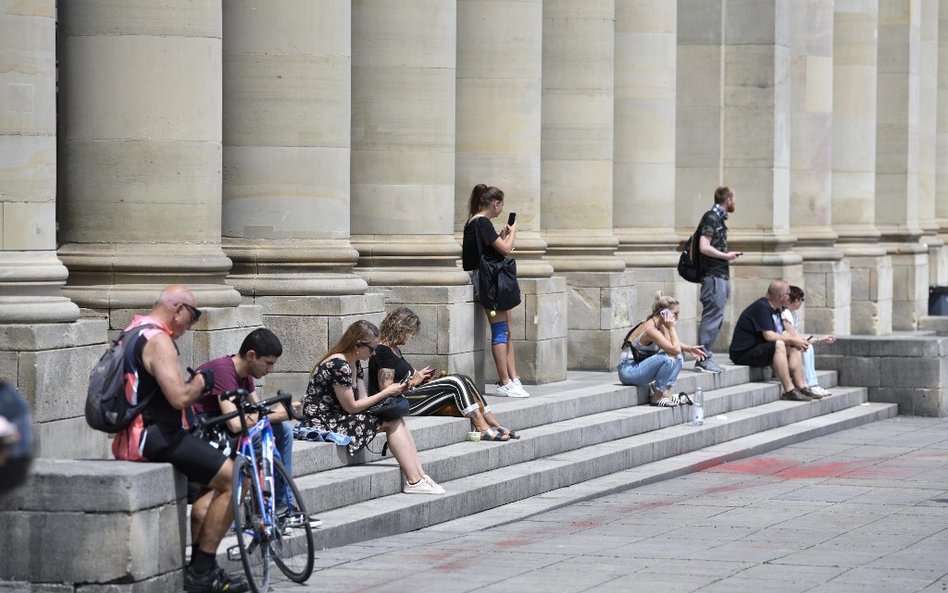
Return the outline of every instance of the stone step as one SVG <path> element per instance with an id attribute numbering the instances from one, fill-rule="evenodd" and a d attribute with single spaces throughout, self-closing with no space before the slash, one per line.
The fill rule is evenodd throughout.
<path id="1" fill-rule="evenodd" d="M 441 482 L 448 491 L 444 496 L 388 495 L 319 513 L 324 527 L 315 531 L 318 549 L 415 530 L 597 479 L 611 481 L 608 476 L 637 467 L 683 456 L 695 451 L 706 450 L 706 454 L 669 463 L 680 472 L 765 450 L 768 442 L 777 446 L 897 415 L 897 407 L 891 404 L 867 404 L 863 389 L 851 388 L 820 402 L 801 403 L 777 401 L 728 413 L 727 419 L 711 415 L 702 428 L 679 424 L 620 439 L 598 443 L 557 454 L 499 467 Z M 713 449 L 736 439 L 740 439 L 738 448 Z M 333 489 L 357 485 L 337 482 L 319 487 Z M 499 450 L 510 445 L 499 443 L 488 445 Z"/>

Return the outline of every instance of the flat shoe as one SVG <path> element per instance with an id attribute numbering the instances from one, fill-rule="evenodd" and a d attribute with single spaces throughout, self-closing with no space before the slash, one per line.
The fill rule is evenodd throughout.
<path id="1" fill-rule="evenodd" d="M 506 428 L 501 426 L 497 429 L 501 434 L 509 437 L 509 439 L 517 440 L 520 439 L 520 435 L 517 433 Z"/>
<path id="2" fill-rule="evenodd" d="M 490 441 L 505 442 L 510 440 L 510 434 L 502 433 L 492 428 L 490 428 L 482 433 L 481 434 L 481 441 Z"/>
<path id="3" fill-rule="evenodd" d="M 788 392 L 783 393 L 780 399 L 787 401 L 792 401 L 805 402 L 812 401 L 812 398 L 805 395 L 794 389 Z"/>

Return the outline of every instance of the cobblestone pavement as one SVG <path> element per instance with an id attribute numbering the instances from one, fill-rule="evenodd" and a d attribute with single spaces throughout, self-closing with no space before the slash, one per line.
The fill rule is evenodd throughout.
<path id="1" fill-rule="evenodd" d="M 759 593 L 805 592 L 948 592 L 948 419 L 897 417 L 644 487 L 551 511 L 491 529 L 471 531 L 472 517 L 410 533 L 317 552 L 317 570 L 305 586 L 277 582 L 274 590 L 280 593 L 310 591 L 396 593 L 446 593 L 476 591 L 485 593 L 654 592 Z"/>

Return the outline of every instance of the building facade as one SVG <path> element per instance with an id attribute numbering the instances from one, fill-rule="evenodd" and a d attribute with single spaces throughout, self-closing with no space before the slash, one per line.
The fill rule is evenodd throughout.
<path id="1" fill-rule="evenodd" d="M 929 285 L 948 285 L 948 0 L 82 0 L 28 0 L 0 7 L 0 169 L 0 377 L 15 384 L 32 403 L 44 456 L 76 457 L 105 455 L 105 439 L 86 428 L 82 412 L 87 375 L 105 344 L 170 283 L 186 283 L 208 313 L 180 344 L 185 365 L 233 352 L 248 329 L 266 324 L 282 338 L 286 351 L 268 385 L 301 393 L 313 363 L 355 318 L 381 319 L 388 307 L 410 305 L 422 319 L 422 334 L 410 345 L 413 359 L 492 381 L 484 318 L 458 261 L 470 190 L 478 182 L 502 188 L 520 226 L 516 251 L 524 302 L 515 312 L 512 333 L 525 383 L 565 379 L 567 369 L 611 369 L 624 331 L 646 314 L 657 291 L 679 296 L 683 339 L 693 340 L 699 311 L 697 286 L 676 277 L 678 243 L 690 234 L 719 184 L 732 186 L 738 208 L 729 222 L 732 248 L 746 253 L 732 268 L 732 294 L 716 351 L 724 352 L 736 314 L 776 277 L 802 285 L 807 293 L 807 327 L 813 331 L 881 335 L 915 328 L 927 311 Z"/>

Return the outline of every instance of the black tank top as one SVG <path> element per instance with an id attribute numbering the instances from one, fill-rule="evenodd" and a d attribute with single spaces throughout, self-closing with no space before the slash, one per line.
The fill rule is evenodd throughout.
<path id="1" fill-rule="evenodd" d="M 182 430 L 182 411 L 175 408 L 170 404 L 161 390 L 156 380 L 144 367 L 142 355 L 147 339 L 139 339 L 135 345 L 135 360 L 138 371 L 139 386 L 138 391 L 140 401 L 151 393 L 152 397 L 149 403 L 142 411 L 142 417 L 145 426 L 157 424 L 168 430 Z M 177 344 L 174 345 L 177 351 Z"/>

